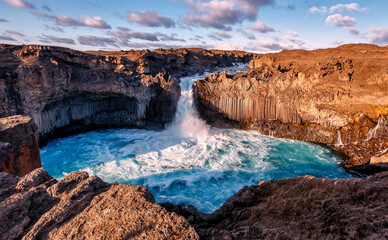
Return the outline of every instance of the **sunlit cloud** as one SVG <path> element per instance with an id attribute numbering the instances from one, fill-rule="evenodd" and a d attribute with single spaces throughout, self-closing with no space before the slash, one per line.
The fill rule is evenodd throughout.
<path id="1" fill-rule="evenodd" d="M 10 6 L 12 7 L 19 8 L 26 8 L 35 9 L 35 6 L 27 1 L 23 0 L 2 0 L 5 2 Z"/>
<path id="2" fill-rule="evenodd" d="M 229 39 L 233 37 L 232 36 L 224 31 L 217 31 L 219 32 L 215 32 L 208 34 L 208 37 L 213 39 L 216 40 L 221 41 L 225 39 Z"/>
<path id="3" fill-rule="evenodd" d="M 360 8 L 359 4 L 355 3 L 352 3 L 348 4 L 338 4 L 331 7 L 330 8 L 329 12 L 331 13 L 338 12 L 342 12 L 346 11 L 353 12 L 362 12 L 367 11 L 367 8 Z"/>
<path id="4" fill-rule="evenodd" d="M 259 9 L 264 6 L 274 4 L 276 3 L 272 0 L 220 0 L 202 1 L 186 0 L 185 3 L 189 10 L 189 14 L 186 15 L 184 19 L 187 24 L 195 26 L 208 27 L 225 30 L 231 30 L 233 24 L 240 23 L 245 20 L 254 21 L 259 13 Z"/>
<path id="5" fill-rule="evenodd" d="M 373 29 L 368 29 L 365 34 L 365 38 L 369 41 L 367 42 L 378 44 L 388 44 L 388 28 L 371 28 Z"/>
<path id="6" fill-rule="evenodd" d="M 170 28 L 175 27 L 175 23 L 173 19 L 166 17 L 161 16 L 155 11 L 145 11 L 139 12 L 131 10 L 127 12 L 129 13 L 127 18 L 128 22 L 133 22 L 139 24 L 143 26 L 152 27 L 158 27 L 163 26 L 167 28 Z"/>
<path id="7" fill-rule="evenodd" d="M 274 30 L 271 26 L 267 25 L 260 21 L 257 21 L 257 22 L 250 24 L 247 26 L 248 28 L 254 31 L 262 33 L 274 32 Z"/>
<path id="8" fill-rule="evenodd" d="M 81 19 L 76 19 L 63 15 L 51 15 L 41 12 L 35 10 L 31 11 L 31 13 L 36 16 L 49 20 L 54 20 L 58 26 L 75 26 L 77 27 L 82 26 L 95 28 L 102 29 L 109 29 L 112 27 L 106 23 L 102 18 L 97 16 L 91 17 L 84 15 L 79 18 Z"/>
<path id="9" fill-rule="evenodd" d="M 326 18 L 326 23 L 330 25 L 341 26 L 354 26 L 356 22 L 356 19 L 352 17 L 347 16 L 343 16 L 340 14 L 333 14 L 335 15 L 331 15 Z"/>

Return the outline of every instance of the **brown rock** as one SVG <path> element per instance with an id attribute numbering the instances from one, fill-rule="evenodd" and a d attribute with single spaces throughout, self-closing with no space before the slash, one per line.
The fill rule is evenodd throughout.
<path id="1" fill-rule="evenodd" d="M 37 127 L 30 117 L 20 116 L 11 116 L 13 117 L 0 118 L 0 171 L 3 172 L 18 176 L 23 176 L 35 169 L 41 167 L 40 152 L 37 137 Z"/>
<path id="2" fill-rule="evenodd" d="M 152 195 L 145 187 L 119 184 L 109 185 L 96 176 L 90 177 L 84 172 L 72 172 L 59 182 L 49 176 L 45 170 L 40 168 L 21 178 L 15 178 L 5 173 L 0 173 L 0 239 L 130 239 L 198 239 L 197 235 L 184 218 L 174 213 L 170 213 L 155 203 Z"/>
<path id="3" fill-rule="evenodd" d="M 221 208 L 214 213 L 206 216 L 201 216 L 202 220 L 191 222 L 202 239 L 388 239 L 388 171 L 372 176 L 369 180 L 361 179 L 350 179 L 336 180 L 320 179 L 308 176 L 291 179 L 272 180 L 260 183 L 256 186 L 242 188 L 236 195 L 226 201 Z"/>
<path id="4" fill-rule="evenodd" d="M 388 153 L 386 153 L 380 156 L 373 156 L 370 161 L 370 164 L 386 163 L 388 163 Z"/>
<path id="5" fill-rule="evenodd" d="M 387 48 L 371 45 L 359 44 L 361 45 L 346 45 L 333 49 L 323 49 L 312 51 L 296 50 L 258 56 L 250 62 L 251 70 L 234 76 L 223 73 L 217 73 L 196 82 L 194 89 L 195 98 L 200 115 L 210 124 L 221 127 L 237 127 L 245 129 L 256 129 L 263 134 L 326 144 L 344 153 L 350 158 L 347 162 L 349 166 L 368 163 L 371 157 L 388 148 L 388 71 L 386 67 L 388 63 L 388 52 Z"/>
<path id="6" fill-rule="evenodd" d="M 38 138 L 42 142 L 47 139 L 100 128 L 128 127 L 143 128 L 147 127 L 160 128 L 173 119 L 180 94 L 180 88 L 175 78 L 181 76 L 200 72 L 212 68 L 229 66 L 237 61 L 249 61 L 253 55 L 244 52 L 232 51 L 209 51 L 201 49 L 187 49 L 165 50 L 161 49 L 153 51 L 91 52 L 87 53 L 64 48 L 45 46 L 15 46 L 0 44 L 0 111 L 0 117 L 10 116 L 20 114 L 32 117 L 38 127 Z"/>

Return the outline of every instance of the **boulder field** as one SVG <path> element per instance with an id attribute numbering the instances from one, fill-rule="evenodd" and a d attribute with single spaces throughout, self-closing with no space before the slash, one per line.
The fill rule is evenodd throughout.
<path id="1" fill-rule="evenodd" d="M 211 125 L 221 127 L 236 127 L 246 129 L 255 129 L 263 134 L 324 144 L 348 155 L 347 166 L 354 166 L 382 160 L 388 158 L 380 156 L 387 154 L 388 146 L 388 47 L 380 47 L 375 45 L 358 44 L 354 45 L 345 45 L 332 49 L 323 49 L 311 51 L 295 50 L 257 56 L 249 63 L 251 70 L 231 76 L 226 72 L 209 75 L 203 79 L 196 82 L 194 86 L 194 93 L 197 107 L 201 116 Z"/>

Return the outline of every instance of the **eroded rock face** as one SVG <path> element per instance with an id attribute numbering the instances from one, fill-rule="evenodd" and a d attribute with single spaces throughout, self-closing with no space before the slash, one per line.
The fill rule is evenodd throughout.
<path id="1" fill-rule="evenodd" d="M 347 45 L 332 49 L 327 49 L 312 51 L 297 50 L 259 56 L 250 62 L 251 70 L 234 76 L 223 73 L 217 73 L 195 83 L 194 90 L 197 106 L 201 115 L 210 124 L 223 127 L 238 127 L 246 129 L 257 129 L 263 134 L 327 144 L 335 149 L 343 152 L 349 156 L 349 165 L 357 165 L 367 163 L 372 156 L 378 155 L 388 147 L 388 70 L 386 66 L 388 62 L 388 49 L 381 46 L 362 45 Z"/>
<path id="2" fill-rule="evenodd" d="M 41 167 L 40 152 L 37 137 L 37 126 L 30 117 L 20 116 L 17 115 L 12 117 L 0 118 L 0 172 L 4 172 L 18 176 L 23 176 L 35 169 Z"/>
<path id="3" fill-rule="evenodd" d="M 139 186 L 115 184 L 109 185 L 96 176 L 89 177 L 86 172 L 72 172 L 59 182 L 48 175 L 44 169 L 40 168 L 21 178 L 16 178 L 4 173 L 0 173 L 0 239 L 85 239 L 85 236 L 89 239 L 198 239 L 197 234 L 184 218 L 174 213 L 170 213 L 155 203 L 152 195 L 145 187 Z"/>
<path id="4" fill-rule="evenodd" d="M 20 46 L 0 45 L 0 113 L 0 117 L 20 114 L 32 117 L 38 127 L 38 136 L 40 140 L 86 130 L 117 127 L 134 127 L 138 128 L 153 127 L 160 128 L 173 119 L 180 94 L 180 88 L 174 77 L 185 75 L 211 68 L 228 66 L 237 61 L 249 61 L 251 54 L 240 52 L 222 52 L 218 53 L 204 50 L 172 50 L 113 52 L 94 52 L 86 53 L 58 47 L 36 46 Z"/>
<path id="5" fill-rule="evenodd" d="M 175 207 L 170 209 L 186 217 L 196 230 L 201 239 L 314 239 L 388 239 L 388 172 L 384 172 L 374 175 L 369 179 L 347 179 L 335 180 L 321 179 L 308 176 L 289 179 L 272 180 L 259 183 L 257 186 L 245 187 L 225 202 L 221 208 L 212 214 L 202 214 L 189 207 Z"/>

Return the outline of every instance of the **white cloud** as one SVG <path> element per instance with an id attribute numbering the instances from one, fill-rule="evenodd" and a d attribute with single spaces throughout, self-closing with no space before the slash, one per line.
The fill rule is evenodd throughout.
<path id="1" fill-rule="evenodd" d="M 335 14 L 328 16 L 326 19 L 326 23 L 331 25 L 340 26 L 354 26 L 356 22 L 356 19 L 348 16 L 343 16 L 340 14 Z"/>
<path id="2" fill-rule="evenodd" d="M 309 9 L 309 13 L 314 14 L 318 14 L 322 15 L 327 13 L 327 8 L 324 6 L 322 6 L 319 8 L 315 6 L 314 6 Z"/>
<path id="3" fill-rule="evenodd" d="M 251 24 L 247 26 L 250 29 L 257 32 L 264 33 L 270 32 L 274 32 L 274 30 L 271 26 L 267 25 L 260 21 L 258 21 L 256 22 Z"/>
<path id="4" fill-rule="evenodd" d="M 145 11 L 139 12 L 131 10 L 129 11 L 128 12 L 128 22 L 134 22 L 144 26 L 153 27 L 158 27 L 163 26 L 167 28 L 175 27 L 175 23 L 173 19 L 166 17 L 161 16 L 155 11 Z"/>
<path id="5" fill-rule="evenodd" d="M 229 39 L 233 37 L 224 31 L 217 31 L 219 32 L 211 33 L 207 36 L 213 39 L 218 40 L 220 41 L 224 39 Z"/>
<path id="6" fill-rule="evenodd" d="M 360 8 L 359 4 L 355 3 L 352 3 L 348 4 L 339 4 L 335 5 L 330 8 L 330 13 L 339 12 L 347 11 L 352 12 L 362 12 L 367 10 L 367 8 Z"/>
<path id="7" fill-rule="evenodd" d="M 208 1 L 198 0 L 185 0 L 184 2 L 189 9 L 189 13 L 185 17 L 185 23 L 189 25 L 199 26 L 206 27 L 211 27 L 224 30 L 231 30 L 232 26 L 237 23 L 240 23 L 245 20 L 254 21 L 259 13 L 259 9 L 264 6 L 269 5 L 274 5 L 276 1 L 272 0 L 212 0 Z"/>
<path id="8" fill-rule="evenodd" d="M 2 0 L 5 2 L 10 6 L 12 7 L 19 8 L 26 8 L 35 9 L 35 6 L 32 4 L 24 0 Z"/>
<path id="9" fill-rule="evenodd" d="M 375 28 L 367 30 L 367 31 L 364 37 L 369 41 L 367 42 L 378 44 L 388 44 L 388 28 Z"/>
<path id="10" fill-rule="evenodd" d="M 31 13 L 36 16 L 44 19 L 51 20 L 55 20 L 56 24 L 60 26 L 86 26 L 94 28 L 103 29 L 109 29 L 112 27 L 106 23 L 102 18 L 97 16 L 91 17 L 84 15 L 80 17 L 82 19 L 74 19 L 64 15 L 50 15 L 46 13 L 34 10 L 32 10 Z"/>

